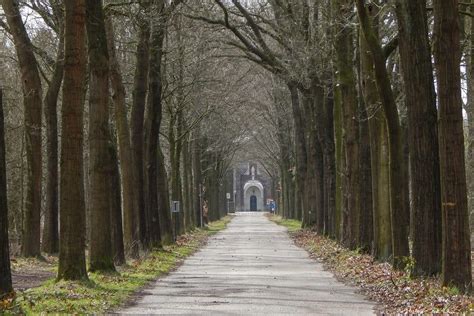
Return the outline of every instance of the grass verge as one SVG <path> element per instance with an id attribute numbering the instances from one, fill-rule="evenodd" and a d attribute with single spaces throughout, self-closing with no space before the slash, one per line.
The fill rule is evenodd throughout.
<path id="1" fill-rule="evenodd" d="M 265 215 L 269 218 L 269 219 L 277 224 L 288 228 L 288 231 L 292 233 L 298 231 L 302 229 L 302 222 L 298 220 L 290 219 L 285 219 L 281 216 L 279 215 L 269 214 L 269 213 Z"/>
<path id="2" fill-rule="evenodd" d="M 198 229 L 180 237 L 176 244 L 166 247 L 162 250 L 150 252 L 145 258 L 131 262 L 127 266 L 119 267 L 117 273 L 89 273 L 89 280 L 80 282 L 67 282 L 63 281 L 57 282 L 52 278 L 40 286 L 17 293 L 16 299 L 8 306 L 4 306 L 4 314 L 48 314 L 52 313 L 81 314 L 102 314 L 118 307 L 129 299 L 131 295 L 162 275 L 176 268 L 182 260 L 198 250 L 206 241 L 208 237 L 225 228 L 231 217 L 228 216 L 219 221 L 213 222 L 205 229 Z"/>
<path id="3" fill-rule="evenodd" d="M 456 288 L 443 287 L 438 278 L 411 278 L 409 269 L 402 271 L 395 270 L 389 263 L 376 262 L 371 255 L 363 254 L 356 250 L 352 251 L 345 248 L 336 241 L 305 229 L 295 229 L 290 235 L 296 244 L 310 253 L 311 257 L 319 261 L 340 280 L 346 283 L 359 287 L 362 293 L 375 302 L 379 303 L 378 313 L 391 315 L 434 314 L 474 314 L 474 297 L 470 295 L 462 295 Z M 268 215 L 271 220 L 278 224 L 288 227 L 290 232 L 296 226 L 295 221 L 285 220 L 278 216 Z"/>

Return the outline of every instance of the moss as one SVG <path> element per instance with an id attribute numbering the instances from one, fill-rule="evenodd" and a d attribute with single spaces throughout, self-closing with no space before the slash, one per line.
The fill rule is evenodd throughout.
<path id="1" fill-rule="evenodd" d="M 127 266 L 119 267 L 118 272 L 100 273 L 89 273 L 89 280 L 77 281 L 56 281 L 52 279 L 45 282 L 42 286 L 19 293 L 13 305 L 10 309 L 11 313 L 17 313 L 20 309 L 22 314 L 57 313 L 78 314 L 102 314 L 120 306 L 135 292 L 161 275 L 172 270 L 186 257 L 190 255 L 203 245 L 208 236 L 212 235 L 225 228 L 231 217 L 226 217 L 221 220 L 209 224 L 207 229 L 197 229 L 191 233 L 181 237 L 177 243 L 149 253 L 146 258 L 131 262 Z"/>

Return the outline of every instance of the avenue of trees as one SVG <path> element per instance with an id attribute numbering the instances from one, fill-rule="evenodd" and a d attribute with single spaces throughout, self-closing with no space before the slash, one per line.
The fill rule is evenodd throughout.
<path id="1" fill-rule="evenodd" d="M 1 5 L 0 174 L 0 296 L 11 291 L 10 254 L 39 258 L 44 254 L 59 256 L 58 280 L 88 279 L 88 271 L 115 271 L 115 267 L 173 242 L 175 237 L 202 225 L 203 204 L 207 204 L 209 222 L 226 215 L 226 193 L 233 190 L 229 181 L 233 161 L 246 157 L 257 158 L 277 184 L 274 190 L 280 216 L 302 220 L 303 226 L 338 240 L 349 249 L 359 249 L 402 270 L 409 263 L 414 276 L 441 276 L 442 283 L 469 292 L 472 282 L 469 214 L 474 205 L 474 2 L 453 0 L 255 0 L 130 0 L 0 0 Z M 181 212 L 173 217 L 170 210 L 171 201 L 179 201 Z"/>

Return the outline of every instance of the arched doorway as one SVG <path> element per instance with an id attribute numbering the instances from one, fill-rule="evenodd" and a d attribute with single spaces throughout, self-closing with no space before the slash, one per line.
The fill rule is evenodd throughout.
<path id="1" fill-rule="evenodd" d="M 253 196 L 250 196 L 250 211 L 255 212 L 257 211 L 257 197 L 255 195 L 251 195 Z"/>

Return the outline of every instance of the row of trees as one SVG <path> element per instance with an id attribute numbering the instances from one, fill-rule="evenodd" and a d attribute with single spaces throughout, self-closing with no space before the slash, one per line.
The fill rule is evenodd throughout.
<path id="1" fill-rule="evenodd" d="M 4 13 L 2 52 L 4 63 L 10 69 L 4 81 L 7 130 L 1 129 L 0 156 L 1 232 L 0 295 L 11 291 L 9 252 L 8 233 L 11 237 L 11 248 L 21 247 L 20 256 L 39 257 L 44 253 L 59 254 L 58 280 L 86 279 L 89 271 L 110 271 L 130 258 L 135 259 L 147 252 L 173 242 L 173 236 L 185 233 L 201 225 L 203 200 L 208 200 L 210 220 L 216 220 L 224 215 L 222 182 L 246 130 L 237 122 L 239 105 L 247 100 L 242 79 L 253 70 L 248 66 L 242 67 L 221 48 L 215 47 L 214 40 L 225 37 L 183 16 L 189 9 L 181 0 L 169 1 L 106 2 L 91 0 L 68 1 L 44 0 L 27 1 L 5 0 L 1 2 Z M 177 218 L 171 218 L 170 203 L 173 199 L 181 202 L 181 212 Z M 14 88 L 21 85 L 21 98 Z M 179 231 L 172 231 L 177 220 Z M 195 27 L 200 27 L 202 32 L 193 32 Z M 19 173 L 14 161 L 19 161 Z"/>
<path id="2" fill-rule="evenodd" d="M 109 270 L 147 250 L 172 242 L 174 224 L 169 211 L 171 199 L 181 201 L 183 212 L 177 219 L 180 234 L 200 224 L 201 200 L 208 199 L 210 221 L 219 218 L 225 209 L 224 179 L 236 155 L 242 153 L 255 155 L 278 182 L 279 211 L 284 217 L 301 219 L 304 226 L 341 241 L 347 247 L 372 253 L 377 260 L 392 262 L 396 268 L 403 268 L 410 257 L 414 261 L 414 276 L 442 275 L 443 283 L 468 291 L 471 286 L 470 240 L 466 178 L 472 179 L 473 169 L 466 175 L 463 106 L 468 120 L 468 168 L 472 168 L 474 141 L 472 47 L 474 24 L 470 22 L 474 5 L 453 0 L 414 1 L 322 0 L 264 0 L 253 2 L 212 0 L 190 1 L 148 0 L 125 2 L 35 0 L 29 1 L 1 0 L 5 16 L 1 24 L 5 31 L 2 50 L 5 74 L 5 163 L 0 152 L 0 190 L 2 185 L 2 166 L 5 165 L 8 201 L 9 221 L 5 221 L 7 205 L 0 205 L 1 261 L 3 272 L 9 267 L 7 235 L 21 237 L 21 255 L 30 256 L 59 252 L 59 280 L 87 278 L 85 248 L 89 247 L 89 269 L 95 271 Z M 0 287 L 3 293 L 12 289 L 8 272 Z M 463 105 L 462 83 L 468 88 Z"/>
<path id="3" fill-rule="evenodd" d="M 398 0 L 393 2 L 357 0 L 317 1 L 261 1 L 256 4 L 215 0 L 212 15 L 198 9 L 191 17 L 233 34 L 226 44 L 239 49 L 243 57 L 267 70 L 273 78 L 270 84 L 274 105 L 263 111 L 272 117 L 272 146 L 262 149 L 278 169 L 281 186 L 280 212 L 285 217 L 302 219 L 304 227 L 314 228 L 320 233 L 339 240 L 348 247 L 372 253 L 378 260 L 392 262 L 396 268 L 404 268 L 410 256 L 414 261 L 413 275 L 418 276 L 442 275 L 442 282 L 468 291 L 471 287 L 471 255 L 466 173 L 463 106 L 472 127 L 472 80 L 471 75 L 472 23 L 470 17 L 473 6 L 453 0 L 425 1 Z M 468 86 L 467 105 L 463 104 L 461 79 Z M 468 156 L 472 162 L 472 140 L 474 135 L 470 132 Z M 469 66 L 467 74 L 461 73 L 461 59 Z M 291 109 L 292 121 L 288 121 L 287 109 Z"/>

